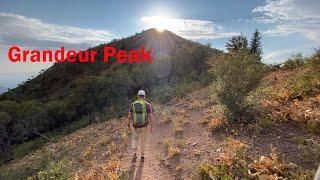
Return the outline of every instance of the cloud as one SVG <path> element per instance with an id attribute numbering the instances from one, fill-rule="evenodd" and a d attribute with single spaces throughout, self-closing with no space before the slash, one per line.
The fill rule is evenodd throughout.
<path id="1" fill-rule="evenodd" d="M 96 45 L 100 43 L 104 43 L 109 41 L 115 37 L 107 31 L 103 30 L 91 29 L 79 28 L 77 27 L 46 23 L 38 19 L 32 18 L 28 18 L 24 16 L 19 15 L 0 12 L 0 44 L 3 46 L 17 44 L 21 46 L 30 47 L 37 47 L 41 48 L 62 46 L 60 45 L 70 46 L 71 48 L 78 47 L 86 48 L 89 46 Z"/>
<path id="2" fill-rule="evenodd" d="M 171 31 L 185 38 L 190 39 L 215 39 L 226 38 L 231 36 L 238 35 L 238 33 L 234 32 L 225 32 L 224 28 L 223 27 L 216 24 L 211 21 L 192 19 L 182 19 L 170 18 L 155 16 L 148 16 L 150 17 L 145 17 L 141 18 L 141 20 L 147 28 L 151 28 L 166 29 Z"/>
<path id="3" fill-rule="evenodd" d="M 272 29 L 262 32 L 265 34 L 271 36 L 283 36 L 295 34 L 299 34 L 307 38 L 308 39 L 313 41 L 319 44 L 320 40 L 320 24 L 279 24 L 281 25 L 276 25 L 274 29 Z"/>
<path id="4" fill-rule="evenodd" d="M 13 63 L 9 61 L 7 55 L 9 47 L 13 45 L 17 45 L 26 49 L 54 49 L 63 46 L 67 49 L 76 49 L 74 50 L 86 49 L 99 44 L 108 42 L 115 37 L 110 32 L 103 30 L 85 28 L 81 28 L 70 26 L 46 23 L 38 19 L 25 17 L 20 15 L 0 12 L 0 72 L 3 73 L 9 73 L 7 77 L 0 73 L 0 81 L 1 85 L 8 87 L 12 87 L 16 86 L 17 82 L 20 82 L 25 79 L 33 73 L 37 74 L 41 69 L 50 67 L 53 63 L 48 62 L 44 63 L 33 63 L 29 62 L 21 63 Z M 22 75 L 20 76 L 15 76 L 19 71 Z M 9 76 L 13 78 L 5 79 Z"/>
<path id="5" fill-rule="evenodd" d="M 259 6 L 253 9 L 252 12 L 262 14 L 261 19 L 262 20 L 266 20 L 266 22 L 290 21 L 308 20 L 315 19 L 320 19 L 320 12 L 319 14 L 320 2 L 317 0 L 266 0 L 266 4 L 262 6 Z"/>
<path id="6" fill-rule="evenodd" d="M 319 42 L 320 40 L 320 1 L 316 0 L 267 0 L 264 6 L 259 6 L 252 10 L 253 13 L 257 13 L 259 15 L 254 19 L 258 22 L 263 23 L 273 23 L 274 27 L 273 28 L 263 32 L 265 34 L 271 36 L 283 36 L 295 34 L 301 35 L 312 41 Z"/>
<path id="7" fill-rule="evenodd" d="M 297 54 L 301 54 L 305 57 L 307 57 L 313 54 L 315 49 L 307 46 L 301 46 L 298 48 L 294 48 L 278 50 L 266 53 L 263 57 L 263 60 L 268 63 L 282 63 L 289 58 L 295 57 Z"/>
<path id="8" fill-rule="evenodd" d="M 298 53 L 297 49 L 285 49 L 287 50 L 282 50 L 271 52 L 264 56 L 263 58 L 267 60 L 282 59 L 284 59 L 284 57 L 288 57 L 294 55 L 292 54 Z"/>

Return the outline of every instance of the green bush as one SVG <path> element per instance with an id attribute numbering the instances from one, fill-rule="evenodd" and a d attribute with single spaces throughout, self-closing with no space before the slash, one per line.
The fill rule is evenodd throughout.
<path id="1" fill-rule="evenodd" d="M 174 84 L 158 85 L 151 93 L 151 99 L 163 104 L 164 103 L 168 102 L 172 99 L 175 98 L 179 98 L 183 97 L 188 93 L 196 89 L 196 88 L 204 86 L 209 84 L 209 82 L 212 82 L 213 77 L 207 74 L 205 75 L 198 76 L 195 78 L 191 78 L 189 77 L 185 78 L 178 83 Z"/>
<path id="2" fill-rule="evenodd" d="M 288 59 L 288 60 L 284 62 L 282 67 L 285 69 L 292 69 L 303 66 L 305 62 L 305 59 L 303 58 L 301 53 L 294 55 L 293 57 Z"/>
<path id="3" fill-rule="evenodd" d="M 203 180 L 212 180 L 214 177 L 214 167 L 212 165 L 208 164 L 204 164 L 200 166 L 199 171 L 200 179 Z"/>
<path id="4" fill-rule="evenodd" d="M 247 51 L 239 51 L 236 53 L 230 53 L 220 54 L 212 57 L 212 69 L 213 73 L 217 79 L 216 79 L 214 91 L 216 91 L 217 95 L 220 100 L 226 107 L 228 111 L 226 113 L 227 117 L 232 121 L 238 120 L 251 121 L 253 117 L 250 115 L 250 111 L 246 105 L 244 100 L 248 93 L 253 90 L 257 87 L 264 73 L 264 68 L 263 64 L 259 63 L 259 56 L 256 54 L 251 54 Z"/>
<path id="5" fill-rule="evenodd" d="M 23 179 L 27 179 L 27 177 L 35 175 L 39 170 L 44 169 L 46 168 L 49 163 L 53 161 L 53 154 L 50 152 L 46 151 L 42 151 L 38 158 L 30 164 L 26 166 L 27 165 L 19 165 L 15 166 L 5 165 L 0 166 L 0 179 L 10 180 Z"/>
<path id="6" fill-rule="evenodd" d="M 22 157 L 33 151 L 38 149 L 44 146 L 47 142 L 47 140 L 39 137 L 21 144 L 18 144 L 12 145 L 11 150 L 12 148 L 11 153 L 12 155 L 9 157 L 12 159 L 14 159 Z"/>
<path id="7" fill-rule="evenodd" d="M 316 49 L 314 53 L 311 57 L 306 60 L 307 65 L 313 68 L 318 72 L 320 71 L 320 49 Z"/>
<path id="8" fill-rule="evenodd" d="M 295 94 L 298 94 L 308 96 L 314 95 L 320 92 L 320 80 L 319 82 L 320 76 L 320 50 L 316 50 L 316 52 L 310 57 L 305 59 L 305 68 L 307 68 L 307 71 L 306 71 L 301 75 L 295 77 L 289 81 L 289 87 L 293 90 Z"/>
<path id="9" fill-rule="evenodd" d="M 317 93 L 320 91 L 320 83 L 319 81 L 320 77 L 320 73 L 311 72 L 302 75 L 294 79 L 290 84 L 291 89 L 296 93 L 294 94 L 310 95 Z"/>
<path id="10" fill-rule="evenodd" d="M 155 101 L 157 101 L 161 103 L 165 103 L 169 101 L 173 98 L 173 89 L 172 87 L 168 85 L 163 85 L 165 86 L 159 86 L 159 87 L 154 89 L 151 93 L 151 98 Z"/>
<path id="11" fill-rule="evenodd" d="M 224 180 L 231 180 L 233 179 L 232 175 L 229 174 L 229 167 L 225 164 L 220 164 L 216 166 L 213 166 L 209 164 L 204 164 L 200 166 L 199 171 L 200 179 L 203 180 L 211 180 L 215 179 Z"/>
<path id="12" fill-rule="evenodd" d="M 67 162 L 68 161 L 64 160 L 66 159 L 55 162 L 50 162 L 46 169 L 38 172 L 35 179 L 42 180 L 67 180 L 68 178 L 68 173 Z"/>

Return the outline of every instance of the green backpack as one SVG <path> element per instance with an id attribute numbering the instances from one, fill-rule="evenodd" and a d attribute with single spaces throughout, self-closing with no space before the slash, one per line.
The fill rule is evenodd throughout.
<path id="1" fill-rule="evenodd" d="M 146 127 L 148 124 L 147 111 L 146 102 L 142 99 L 138 99 L 132 103 L 133 119 L 133 126 L 136 128 Z"/>

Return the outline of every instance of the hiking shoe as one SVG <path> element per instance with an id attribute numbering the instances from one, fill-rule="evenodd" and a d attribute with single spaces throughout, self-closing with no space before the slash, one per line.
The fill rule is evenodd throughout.
<path id="1" fill-rule="evenodd" d="M 141 158 L 141 162 L 144 162 L 144 158 L 145 159 L 143 155 Z"/>
<path id="2" fill-rule="evenodd" d="M 137 156 L 137 155 L 138 154 L 134 153 L 132 158 L 132 162 L 136 162 Z"/>

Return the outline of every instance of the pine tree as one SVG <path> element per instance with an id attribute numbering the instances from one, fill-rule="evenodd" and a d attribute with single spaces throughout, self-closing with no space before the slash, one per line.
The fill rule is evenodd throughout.
<path id="1" fill-rule="evenodd" d="M 262 52 L 261 43 L 261 34 L 257 28 L 256 30 L 253 34 L 253 36 L 251 40 L 250 48 L 250 52 L 253 54 L 258 53 L 260 56 Z"/>
<path id="2" fill-rule="evenodd" d="M 239 36 L 234 36 L 230 38 L 226 45 L 226 49 L 230 52 L 235 52 L 240 50 L 244 50 L 248 49 L 248 42 L 246 37 L 241 33 L 241 35 Z"/>

